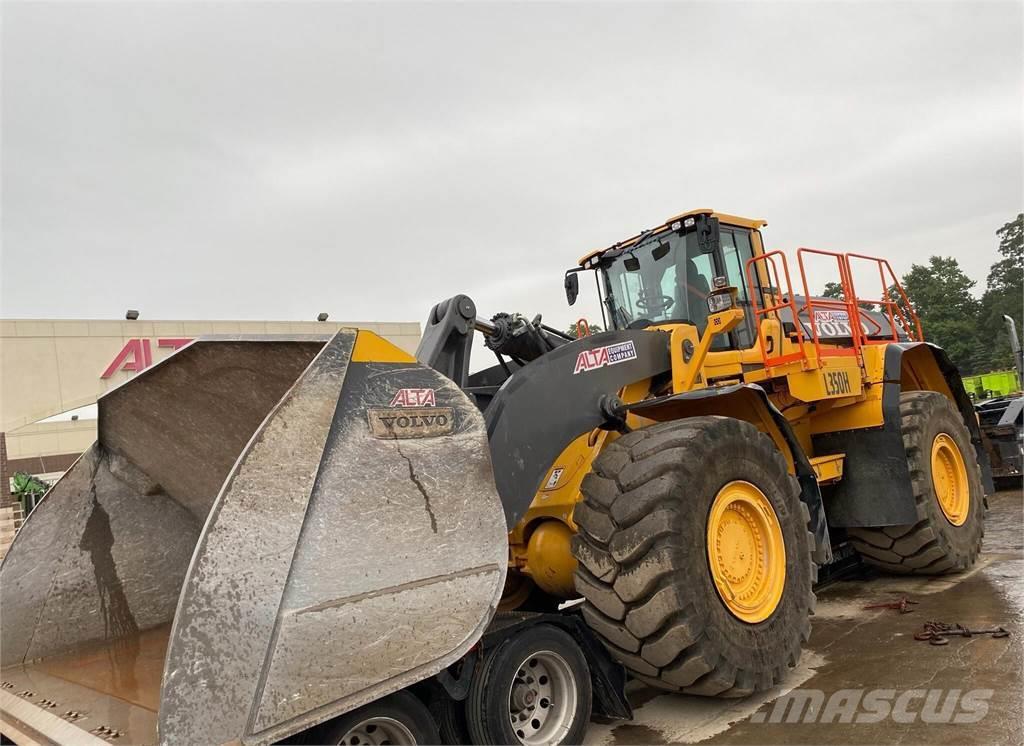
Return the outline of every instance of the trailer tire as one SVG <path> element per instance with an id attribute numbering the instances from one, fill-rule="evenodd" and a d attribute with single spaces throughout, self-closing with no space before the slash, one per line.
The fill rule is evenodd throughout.
<path id="1" fill-rule="evenodd" d="M 475 744 L 506 744 L 527 743 L 576 744 L 581 743 L 590 719 L 592 704 L 592 687 L 589 667 L 583 652 L 568 633 L 550 624 L 539 624 L 522 630 L 504 639 L 488 652 L 472 679 L 465 712 L 471 742 Z"/>
<path id="2" fill-rule="evenodd" d="M 386 742 L 403 746 L 440 743 L 438 730 L 428 709 L 417 697 L 407 691 L 399 691 L 341 716 L 320 726 L 316 735 L 317 743 L 356 746 Z"/>
<path id="3" fill-rule="evenodd" d="M 704 416 L 654 424 L 621 437 L 606 447 L 580 485 L 583 496 L 573 516 L 580 529 L 572 544 L 579 564 L 575 584 L 586 600 L 582 615 L 613 656 L 642 681 L 669 690 L 708 696 L 739 697 L 777 685 L 787 668 L 796 665 L 809 634 L 815 598 L 812 588 L 816 574 L 807 506 L 801 501 L 799 486 L 774 442 L 748 422 L 721 416 Z"/>
<path id="4" fill-rule="evenodd" d="M 917 518 L 914 524 L 868 528 L 848 528 L 851 543 L 866 563 L 890 573 L 932 575 L 963 571 L 973 565 L 980 551 L 984 529 L 984 492 L 980 469 L 970 434 L 959 412 L 947 397 L 937 392 L 915 391 L 901 393 L 900 412 L 903 442 L 914 495 Z"/>
<path id="5" fill-rule="evenodd" d="M 465 714 L 465 700 L 455 700 L 439 685 L 429 703 L 428 708 L 437 726 L 440 739 L 439 743 L 445 746 L 459 746 L 470 744 Z"/>

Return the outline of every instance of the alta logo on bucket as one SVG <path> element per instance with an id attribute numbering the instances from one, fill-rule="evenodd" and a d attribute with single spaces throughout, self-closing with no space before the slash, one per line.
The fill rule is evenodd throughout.
<path id="1" fill-rule="evenodd" d="M 637 358 L 634 341 L 627 341 L 590 350 L 585 350 L 579 353 L 577 359 L 573 375 L 599 368 L 616 364 Z"/>
<path id="2" fill-rule="evenodd" d="M 431 407 L 436 406 L 435 390 L 431 388 L 404 388 L 397 391 L 389 405 L 391 407 Z"/>

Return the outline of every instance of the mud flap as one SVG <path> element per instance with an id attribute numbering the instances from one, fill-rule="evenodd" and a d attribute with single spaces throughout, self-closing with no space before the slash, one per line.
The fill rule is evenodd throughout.
<path id="1" fill-rule="evenodd" d="M 501 594 L 507 557 L 504 517 L 493 479 L 485 429 L 481 413 L 453 383 L 367 331 L 343 330 L 330 340 L 212 340 L 195 342 L 100 400 L 100 440 L 51 491 L 26 523 L 1 568 L 4 664 L 24 665 L 34 658 L 65 655 L 101 641 L 113 648 L 170 622 L 169 641 L 157 703 L 157 736 L 162 743 L 265 742 L 277 740 L 434 674 L 464 654 L 482 635 Z"/>

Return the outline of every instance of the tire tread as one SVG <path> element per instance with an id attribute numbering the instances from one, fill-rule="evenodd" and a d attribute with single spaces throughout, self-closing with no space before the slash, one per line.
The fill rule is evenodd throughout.
<path id="1" fill-rule="evenodd" d="M 929 470 L 925 460 L 930 458 L 930 448 L 925 448 L 925 428 L 938 413 L 953 413 L 960 424 L 965 441 L 970 443 L 970 433 L 951 401 L 941 393 L 930 391 L 914 391 L 901 393 L 899 405 L 903 443 L 910 473 L 917 520 L 913 524 L 847 529 L 851 544 L 867 564 L 893 574 L 934 575 L 965 570 L 973 564 L 980 550 L 983 528 L 980 524 L 983 502 L 978 495 L 972 495 L 968 522 L 963 525 L 971 532 L 965 549 L 958 548 L 947 538 L 955 527 L 942 525 L 943 514 L 935 503 L 935 498 L 927 477 Z M 973 452 L 965 455 L 969 484 L 981 486 L 980 468 Z"/>
<path id="2" fill-rule="evenodd" d="M 777 684 L 788 665 L 795 665 L 808 634 L 816 599 L 810 587 L 818 573 L 813 557 L 815 542 L 807 506 L 799 499 L 800 487 L 796 477 L 787 476 L 788 497 L 801 507 L 797 515 L 805 528 L 801 533 L 810 581 L 802 603 L 807 615 L 787 644 L 782 660 L 756 671 L 725 660 L 709 636 L 699 610 L 676 587 L 685 556 L 694 549 L 683 545 L 677 527 L 693 517 L 678 497 L 702 463 L 701 453 L 707 453 L 717 439 L 727 438 L 751 458 L 769 459 L 776 473 L 787 474 L 786 463 L 771 439 L 747 422 L 725 417 L 711 416 L 658 423 L 623 436 L 605 448 L 582 483 L 583 501 L 577 506 L 574 519 L 581 529 L 572 546 L 579 561 L 575 585 L 585 600 L 581 613 L 612 654 L 637 678 L 665 689 L 712 696 L 739 697 Z"/>

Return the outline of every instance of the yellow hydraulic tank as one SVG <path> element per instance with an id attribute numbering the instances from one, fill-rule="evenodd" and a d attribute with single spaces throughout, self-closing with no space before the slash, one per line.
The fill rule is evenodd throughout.
<path id="1" fill-rule="evenodd" d="M 527 562 L 524 570 L 542 590 L 553 596 L 567 598 L 574 596 L 574 574 L 577 563 L 571 552 L 571 540 L 574 533 L 563 523 L 556 520 L 549 520 L 541 523 L 531 533 L 527 549 Z"/>

